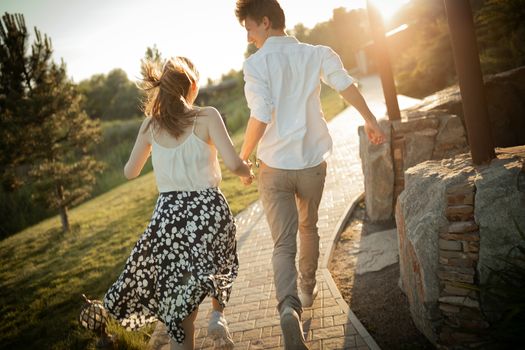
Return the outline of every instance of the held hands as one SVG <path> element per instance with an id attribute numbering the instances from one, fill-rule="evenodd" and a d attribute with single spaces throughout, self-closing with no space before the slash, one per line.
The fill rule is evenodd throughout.
<path id="1" fill-rule="evenodd" d="M 246 186 L 251 185 L 255 176 L 255 175 L 252 169 L 253 163 L 249 160 L 245 160 L 247 161 L 244 161 L 247 166 L 249 166 L 250 170 L 250 176 L 248 177 L 240 177 L 241 182 Z"/>
<path id="2" fill-rule="evenodd" d="M 386 136 L 379 126 L 377 122 L 373 121 L 375 122 L 366 122 L 364 126 L 364 129 L 370 142 L 376 145 L 383 144 L 386 140 Z"/>

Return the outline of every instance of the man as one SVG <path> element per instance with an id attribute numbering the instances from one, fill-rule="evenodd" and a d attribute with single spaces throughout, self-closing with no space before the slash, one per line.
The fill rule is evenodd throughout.
<path id="1" fill-rule="evenodd" d="M 384 142 L 385 137 L 350 76 L 346 72 L 338 55 L 330 47 L 304 44 L 285 34 L 285 16 L 277 0 L 236 0 L 236 16 L 247 32 L 247 39 L 259 49 L 244 62 L 245 95 L 251 112 L 240 156 L 245 161 L 258 144 L 257 156 L 261 164 L 259 175 L 259 192 L 274 243 L 272 260 L 280 321 L 284 339 L 285 349 L 307 349 L 304 341 L 300 317 L 303 307 L 311 307 L 317 294 L 317 289 L 315 277 L 319 257 L 318 210 L 323 190 L 326 173 L 326 159 L 331 152 L 332 142 L 321 110 L 320 97 L 320 81 L 322 80 L 336 90 L 359 111 L 365 121 L 365 127 L 369 140 L 377 145 Z M 299 276 L 295 265 L 297 229 L 300 235 Z M 240 178 L 246 184 L 251 184 L 252 178 Z"/>

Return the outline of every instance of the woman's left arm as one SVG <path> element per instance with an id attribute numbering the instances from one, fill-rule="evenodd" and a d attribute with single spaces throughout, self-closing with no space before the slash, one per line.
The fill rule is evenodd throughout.
<path id="1" fill-rule="evenodd" d="M 124 173 L 125 177 L 129 180 L 135 178 L 140 175 L 140 173 L 144 166 L 151 152 L 151 134 L 148 130 L 149 122 L 152 118 L 145 118 L 141 126 L 139 131 L 133 148 L 127 163 L 124 168 Z"/>

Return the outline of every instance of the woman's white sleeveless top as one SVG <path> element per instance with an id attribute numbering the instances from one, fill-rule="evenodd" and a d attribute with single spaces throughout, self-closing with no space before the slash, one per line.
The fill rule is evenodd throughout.
<path id="1" fill-rule="evenodd" d="M 175 191 L 195 191 L 209 188 L 218 187 L 221 180 L 221 171 L 217 156 L 217 152 L 216 148 L 200 139 L 194 132 L 195 126 L 195 120 L 191 134 L 180 144 L 175 147 L 165 147 L 158 144 L 155 140 L 153 132 L 151 132 L 152 138 L 152 163 L 159 193 Z"/>

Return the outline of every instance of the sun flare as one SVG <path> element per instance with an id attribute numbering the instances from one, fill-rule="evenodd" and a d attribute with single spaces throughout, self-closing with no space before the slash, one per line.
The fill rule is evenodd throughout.
<path id="1" fill-rule="evenodd" d="M 411 0 L 368 0 L 378 9 L 382 16 L 384 21 L 387 22 L 398 12 L 400 8 L 407 4 Z"/>

